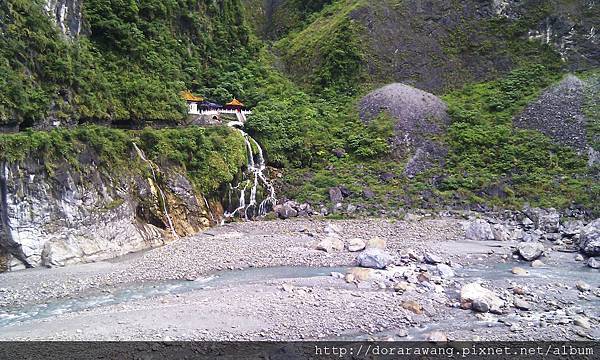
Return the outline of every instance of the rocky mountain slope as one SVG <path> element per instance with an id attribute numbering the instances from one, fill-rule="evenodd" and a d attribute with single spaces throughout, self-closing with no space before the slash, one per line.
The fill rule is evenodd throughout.
<path id="1" fill-rule="evenodd" d="M 559 59 L 571 70 L 588 68 L 599 65 L 600 54 L 598 50 L 600 39 L 595 24 L 600 16 L 598 4 L 593 1 L 451 1 L 447 2 L 423 1 L 376 1 L 347 0 L 334 2 L 317 16 L 313 16 L 304 28 L 282 39 L 278 44 L 286 69 L 303 84 L 338 83 L 350 79 L 359 79 L 377 83 L 402 82 L 436 94 L 472 81 L 479 81 L 492 78 L 524 62 L 554 60 Z M 285 0 L 279 7 L 292 7 Z"/>
<path id="2" fill-rule="evenodd" d="M 55 132 L 46 137 L 38 136 L 36 147 L 11 153 L 10 148 L 23 141 L 23 135 L 5 136 L 0 144 L 3 156 L 0 171 L 0 180 L 2 219 L 0 223 L 0 266 L 1 270 L 43 266 L 55 266 L 106 259 L 157 246 L 184 236 L 192 235 L 218 223 L 223 217 L 226 185 L 237 176 L 246 158 L 243 141 L 237 132 L 212 129 L 168 130 L 146 130 L 139 135 L 94 127 L 87 127 L 76 130 L 73 140 L 69 131 Z M 225 147 L 218 145 L 226 141 L 231 145 Z M 195 159 L 186 158 L 193 153 L 195 147 Z"/>

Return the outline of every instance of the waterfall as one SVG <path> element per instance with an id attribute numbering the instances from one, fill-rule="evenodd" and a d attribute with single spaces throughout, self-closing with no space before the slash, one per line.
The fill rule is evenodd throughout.
<path id="1" fill-rule="evenodd" d="M 154 169 L 154 164 L 144 156 L 146 155 L 142 151 L 134 142 L 133 145 L 138 155 L 143 161 L 147 163 L 151 171 L 153 179 L 155 183 L 158 190 L 159 195 L 160 195 L 164 213 L 166 217 L 168 222 L 168 226 L 172 233 L 175 238 L 179 238 L 179 237 L 174 228 L 172 220 L 168 212 L 166 202 L 166 198 L 161 188 L 158 184 L 157 178 Z"/>
<path id="2" fill-rule="evenodd" d="M 238 207 L 232 213 L 225 213 L 225 217 L 231 218 L 237 215 L 243 217 L 247 220 L 253 216 L 265 216 L 269 210 L 269 206 L 274 206 L 277 200 L 274 187 L 268 179 L 265 173 L 266 167 L 263 150 L 259 144 L 243 130 L 236 126 L 241 126 L 239 122 L 232 123 L 240 133 L 244 139 L 248 157 L 247 170 L 249 178 L 244 180 L 234 187 L 230 185 L 230 190 L 234 191 L 238 190 L 240 195 Z M 266 195 L 265 199 L 258 203 L 257 198 L 257 191 L 260 185 L 266 190 Z M 252 144 L 257 148 L 256 160 L 254 155 Z M 249 188 L 249 202 L 246 204 L 246 194 Z"/>

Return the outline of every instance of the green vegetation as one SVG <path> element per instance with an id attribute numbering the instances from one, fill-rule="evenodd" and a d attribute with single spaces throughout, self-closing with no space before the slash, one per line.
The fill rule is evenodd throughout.
<path id="1" fill-rule="evenodd" d="M 185 104 L 178 95 L 185 88 L 219 102 L 238 97 L 255 110 L 246 129 L 263 146 L 269 164 L 284 169 L 281 194 L 300 201 L 328 203 L 328 188 L 341 185 L 352 191 L 349 201 L 380 208 L 482 204 L 520 207 L 526 201 L 533 205 L 597 207 L 600 187 L 589 178 L 584 159 L 538 133 L 513 128 L 512 118 L 545 88 L 561 78 L 563 63 L 550 47 L 525 39 L 526 32 L 554 10 L 547 2 L 532 2 L 519 20 L 500 18 L 484 20 L 467 16 L 448 25 L 426 22 L 422 13 L 407 18 L 408 3 L 389 0 L 374 2 L 362 0 L 284 0 L 266 22 L 255 22 L 275 44 L 262 43 L 250 33 L 241 0 L 147 0 L 136 2 L 121 0 L 87 0 L 83 2 L 84 28 L 80 37 L 68 40 L 45 14 L 43 0 L 11 0 L 0 2 L 0 126 L 20 126 L 22 130 L 61 119 L 65 124 L 158 121 L 178 122 L 185 117 Z M 32 131 L 0 136 L 0 160 L 18 161 L 36 154 L 51 172 L 65 162 L 84 172 L 91 158 L 105 174 L 137 171 L 132 143 L 136 143 L 152 160 L 165 168 L 188 173 L 195 187 L 205 193 L 217 191 L 221 185 L 232 181 L 246 161 L 243 139 L 229 129 L 178 128 L 159 130 L 126 131 L 97 126 L 82 126 L 70 130 Z M 358 119 L 356 100 L 369 89 L 388 82 L 426 83 L 422 71 L 440 74 L 440 84 L 431 87 L 444 92 L 453 123 L 443 140 L 449 151 L 444 169 L 433 169 L 410 180 L 402 175 L 406 164 L 391 158 L 389 140 L 393 133 L 393 120 L 383 114 L 367 127 Z M 590 121 L 590 142 L 598 149 L 598 121 Z M 598 110 L 593 95 L 585 108 L 591 119 L 597 119 Z M 399 37 L 391 26 L 409 27 L 411 39 Z M 465 9 L 460 1 L 450 5 L 460 19 Z M 388 45 L 397 43 L 403 45 L 391 56 Z M 363 198 L 362 191 L 368 188 L 373 194 Z M 247 4 L 259 5 L 256 0 L 242 0 Z M 391 38 L 373 38 L 391 32 Z M 396 24 L 396 17 L 407 20 Z"/>
<path id="2" fill-rule="evenodd" d="M 328 204 L 328 189 L 333 186 L 344 186 L 353 193 L 348 201 L 369 206 L 392 208 L 407 206 L 437 207 L 447 205 L 465 206 L 474 203 L 520 208 L 525 202 L 535 206 L 555 207 L 582 206 L 597 211 L 600 188 L 589 175 L 585 157 L 579 156 L 571 149 L 553 144 L 550 139 L 538 132 L 517 129 L 512 126 L 512 119 L 529 102 L 537 97 L 545 88 L 561 79 L 561 75 L 551 68 L 537 64 L 516 69 L 498 80 L 465 86 L 444 96 L 453 122 L 446 136 L 441 140 L 447 144 L 449 151 L 445 168 L 433 168 L 411 180 L 402 175 L 405 164 L 387 159 L 385 151 L 376 152 L 371 156 L 362 153 L 377 148 L 373 143 L 365 144 L 359 149 L 352 149 L 353 136 L 341 136 L 328 140 L 321 135 L 322 144 L 328 144 L 330 149 L 340 146 L 348 151 L 348 156 L 338 159 L 322 147 L 322 153 L 303 146 L 297 147 L 312 155 L 310 164 L 283 163 L 289 167 L 282 185 L 287 196 L 303 201 Z M 383 115 L 368 128 L 368 134 L 379 134 L 379 139 L 388 139 L 391 133 L 391 120 Z M 319 138 L 320 130 L 313 134 L 308 131 L 287 134 L 286 140 L 300 144 Z M 334 120 L 335 116 L 323 114 L 312 124 L 306 124 L 307 129 L 315 128 L 330 132 L 336 127 L 330 122 L 327 129 L 318 119 Z M 372 198 L 363 198 L 362 191 L 366 187 L 374 193 Z M 265 146 L 270 146 L 276 140 L 265 135 Z M 351 122 L 350 113 L 340 116 L 340 121 Z M 361 134 L 360 129 L 351 129 L 348 134 Z M 277 129 L 269 129 L 267 133 L 277 133 Z M 280 154 L 292 154 L 290 148 Z M 296 111 L 301 111 L 305 106 L 298 106 Z M 295 153 L 290 159 L 300 159 Z"/>
<path id="3" fill-rule="evenodd" d="M 90 34 L 71 41 L 61 34 L 46 14 L 41 0 L 11 0 L 0 3 L 1 34 L 0 43 L 0 124 L 20 124 L 25 127 L 37 124 L 48 117 L 70 121 L 84 120 L 181 120 L 185 114 L 185 104 L 178 96 L 183 89 L 200 90 L 207 95 L 223 100 L 237 94 L 237 85 L 230 73 L 240 69 L 255 54 L 256 48 L 250 41 L 239 0 L 208 1 L 196 0 L 147 0 L 140 2 L 120 0 L 87 0 L 83 2 L 84 32 Z"/>
<path id="4" fill-rule="evenodd" d="M 292 33 L 276 44 L 277 49 L 283 53 L 283 60 L 288 64 L 293 64 L 293 67 L 288 67 L 292 77 L 296 79 L 300 84 L 314 93 L 318 93 L 330 97 L 335 97 L 339 95 L 353 95 L 358 89 L 363 76 L 364 55 L 360 43 L 360 34 L 364 32 L 361 26 L 348 17 L 351 12 L 363 5 L 361 1 L 351 0 L 339 0 L 325 7 L 311 18 L 312 22 L 304 30 Z"/>
<path id="5" fill-rule="evenodd" d="M 48 132 L 30 131 L 0 136 L 0 161 L 14 161 L 35 158 L 42 162 L 51 175 L 58 166 L 63 166 L 66 162 L 74 169 L 82 172 L 95 171 L 90 161 L 96 164 L 100 172 L 110 177 L 123 175 L 129 177 L 138 172 L 147 170 L 147 165 L 137 161 L 132 144 L 136 142 L 150 160 L 161 165 L 161 170 L 177 171 L 188 174 L 194 186 L 205 195 L 218 191 L 221 186 L 232 181 L 246 161 L 246 154 L 243 140 L 237 132 L 228 128 L 203 128 L 193 127 L 182 129 L 171 129 L 157 130 L 148 128 L 141 131 L 128 131 L 96 126 L 82 126 L 70 130 L 66 129 L 54 130 Z"/>

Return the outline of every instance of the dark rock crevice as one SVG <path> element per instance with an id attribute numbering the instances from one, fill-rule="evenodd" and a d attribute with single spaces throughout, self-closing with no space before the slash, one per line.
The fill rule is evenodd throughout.
<path id="1" fill-rule="evenodd" d="M 23 263 L 25 267 L 29 268 L 33 267 L 29 262 L 22 249 L 22 246 L 13 239 L 8 213 L 8 191 L 6 173 L 7 166 L 5 161 L 0 163 L 0 246 L 17 259 Z"/>

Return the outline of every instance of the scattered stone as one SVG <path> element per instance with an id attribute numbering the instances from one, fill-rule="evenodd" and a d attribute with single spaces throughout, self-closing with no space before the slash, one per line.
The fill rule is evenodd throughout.
<path id="1" fill-rule="evenodd" d="M 427 337 L 427 340 L 430 342 L 447 342 L 448 340 L 447 336 L 445 333 L 437 331 L 433 331 L 435 332 L 431 332 Z"/>
<path id="2" fill-rule="evenodd" d="M 478 300 L 474 300 L 476 301 L 473 301 L 471 307 L 474 311 L 482 313 L 486 313 L 490 310 L 489 306 L 486 302 Z"/>
<path id="3" fill-rule="evenodd" d="M 411 286 L 408 282 L 404 281 L 399 281 L 401 282 L 395 283 L 393 288 L 396 292 L 401 293 L 403 293 L 408 290 Z"/>
<path id="4" fill-rule="evenodd" d="M 543 244 L 536 242 L 521 242 L 517 247 L 518 254 L 524 259 L 528 261 L 534 260 L 538 258 L 543 254 L 544 248 Z"/>
<path id="5" fill-rule="evenodd" d="M 331 272 L 331 274 L 330 275 L 335 278 L 342 279 L 345 277 L 344 274 L 343 274 L 339 272 Z"/>
<path id="6" fill-rule="evenodd" d="M 581 230 L 580 239 L 580 248 L 583 253 L 589 256 L 600 256 L 600 218 L 595 220 L 586 226 Z"/>
<path id="7" fill-rule="evenodd" d="M 474 302 L 485 303 L 487 306 L 488 310 L 496 309 L 500 309 L 504 305 L 504 301 L 494 294 L 492 291 L 482 287 L 479 283 L 470 283 L 462 286 L 460 293 L 461 307 L 466 307 L 470 303 L 472 307 L 476 303 Z"/>
<path id="8" fill-rule="evenodd" d="M 541 261 L 539 260 L 535 260 L 531 263 L 531 267 L 536 268 L 542 267 L 546 265 Z"/>
<path id="9" fill-rule="evenodd" d="M 368 249 L 379 249 L 384 250 L 386 247 L 386 241 L 383 239 L 376 237 L 371 239 L 367 242 L 366 247 Z"/>
<path id="10" fill-rule="evenodd" d="M 392 257 L 388 253 L 381 249 L 375 248 L 368 248 L 360 253 L 357 258 L 358 265 L 362 267 L 378 269 L 383 269 L 389 265 L 392 261 Z"/>
<path id="11" fill-rule="evenodd" d="M 281 219 L 286 219 L 299 216 L 297 211 L 293 206 L 291 202 L 287 202 L 281 205 L 276 205 L 273 210 L 274 210 L 275 214 Z"/>
<path id="12" fill-rule="evenodd" d="M 319 242 L 316 247 L 317 250 L 321 250 L 327 252 L 340 251 L 344 249 L 344 245 L 343 241 L 338 238 L 331 237 L 327 237 Z"/>
<path id="13" fill-rule="evenodd" d="M 581 317 L 577 317 L 574 321 L 574 325 L 581 327 L 585 329 L 590 329 L 591 327 L 591 325 L 589 319 L 585 317 L 579 316 Z"/>
<path id="14" fill-rule="evenodd" d="M 525 295 L 526 292 L 524 288 L 520 286 L 518 286 L 513 288 L 513 293 L 517 295 Z"/>
<path id="15" fill-rule="evenodd" d="M 451 267 L 445 264 L 438 264 L 437 267 L 437 269 L 443 279 L 447 279 L 451 278 L 455 276 L 455 274 Z"/>
<path id="16" fill-rule="evenodd" d="M 467 239 L 474 240 L 494 240 L 494 235 L 492 229 L 490 225 L 487 221 L 481 219 L 477 219 L 469 224 L 466 231 L 465 235 Z"/>
<path id="17" fill-rule="evenodd" d="M 373 270 L 368 268 L 360 268 L 354 267 L 356 268 L 349 269 L 348 274 L 354 275 L 353 276 L 353 278 L 358 281 L 366 281 L 372 278 L 373 274 Z"/>
<path id="18" fill-rule="evenodd" d="M 581 231 L 584 226 L 583 222 L 580 220 L 573 220 L 575 221 L 570 221 L 566 222 L 563 226 L 563 233 L 567 236 L 572 236 L 580 234 Z"/>
<path id="19" fill-rule="evenodd" d="M 329 223 L 325 226 L 324 231 L 324 232 L 327 236 L 334 237 L 338 237 L 342 230 L 338 225 L 330 223 Z"/>
<path id="20" fill-rule="evenodd" d="M 359 238 L 354 238 L 349 240 L 347 245 L 348 251 L 353 252 L 361 251 L 365 249 L 366 245 L 365 241 Z"/>
<path id="21" fill-rule="evenodd" d="M 581 254 L 577 254 L 575 258 L 575 261 L 583 261 L 584 259 L 584 258 Z"/>
<path id="22" fill-rule="evenodd" d="M 526 227 L 531 227 L 534 223 L 529 217 L 525 216 L 521 222 L 522 225 Z"/>
<path id="23" fill-rule="evenodd" d="M 402 302 L 401 306 L 405 309 L 410 311 L 418 315 L 423 313 L 423 309 L 421 305 L 415 301 L 413 300 L 408 300 L 403 302 Z"/>
<path id="24" fill-rule="evenodd" d="M 346 156 L 346 151 L 342 148 L 334 148 L 336 149 L 332 149 L 332 153 L 338 158 L 344 158 L 342 157 Z"/>
<path id="25" fill-rule="evenodd" d="M 531 310 L 532 307 L 530 303 L 524 300 L 520 299 L 516 298 L 513 303 L 514 307 L 520 310 L 528 311 Z"/>
<path id="26" fill-rule="evenodd" d="M 494 240 L 499 241 L 506 241 L 510 239 L 510 234 L 505 226 L 501 224 L 494 224 L 492 227 L 492 231 L 494 238 Z"/>
<path id="27" fill-rule="evenodd" d="M 596 258 L 592 257 L 593 258 L 589 258 L 587 264 L 588 266 L 594 269 L 600 269 L 600 258 Z"/>
<path id="28" fill-rule="evenodd" d="M 375 197 L 375 193 L 370 189 L 368 188 L 364 188 L 362 192 L 362 195 L 364 199 L 369 200 L 374 198 Z"/>
<path id="29" fill-rule="evenodd" d="M 591 290 L 591 289 L 590 285 L 583 281 L 577 281 L 576 284 L 576 288 L 581 292 L 586 292 Z"/>
<path id="30" fill-rule="evenodd" d="M 357 281 L 354 275 L 350 273 L 349 273 L 345 275 L 345 281 L 348 283 L 356 283 Z"/>
<path id="31" fill-rule="evenodd" d="M 338 187 L 333 187 L 329 189 L 329 193 L 330 201 L 334 204 L 340 203 L 344 200 L 343 195 L 341 189 Z"/>
<path id="32" fill-rule="evenodd" d="M 443 259 L 441 257 L 431 253 L 426 253 L 424 256 L 424 261 L 429 264 L 435 265 L 438 264 L 443 263 Z"/>
<path id="33" fill-rule="evenodd" d="M 538 216 L 538 221 L 537 228 L 547 233 L 557 233 L 559 229 L 560 215 L 555 209 L 551 208 L 544 211 L 541 211 Z"/>
<path id="34" fill-rule="evenodd" d="M 408 335 L 408 331 L 404 330 L 405 329 L 400 329 L 396 334 L 396 336 L 403 338 L 403 337 L 407 337 Z"/>
<path id="35" fill-rule="evenodd" d="M 520 267 L 513 267 L 511 271 L 514 275 L 523 276 L 528 276 L 529 274 L 530 273 L 526 270 Z"/>

